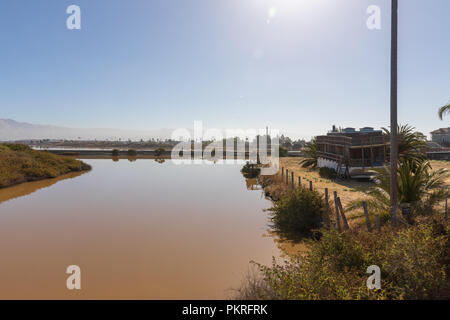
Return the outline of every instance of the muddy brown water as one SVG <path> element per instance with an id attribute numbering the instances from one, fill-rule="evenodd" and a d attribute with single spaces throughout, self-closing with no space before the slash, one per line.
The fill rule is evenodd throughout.
<path id="1" fill-rule="evenodd" d="M 176 165 L 169 160 L 162 163 L 147 159 L 137 161 L 102 159 L 83 160 L 93 166 L 93 171 L 83 174 L 74 174 L 55 179 L 33 182 L 0 190 L 0 299 L 215 299 L 230 298 L 248 271 L 251 260 L 270 265 L 273 256 L 277 258 L 281 256 L 276 237 L 270 230 L 268 215 L 263 210 L 272 204 L 262 196 L 261 190 L 253 190 L 240 173 L 241 165 Z M 81 290 L 67 290 L 66 285 L 66 267 L 77 264 L 81 269 Z"/>

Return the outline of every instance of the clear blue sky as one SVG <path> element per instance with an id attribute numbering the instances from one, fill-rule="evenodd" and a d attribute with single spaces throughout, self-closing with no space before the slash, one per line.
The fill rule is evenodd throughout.
<path id="1" fill-rule="evenodd" d="M 76 127 L 102 127 L 132 129 L 147 129 L 193 127 L 193 120 L 202 120 L 207 127 L 228 128 L 262 128 L 268 125 L 294 136 L 307 138 L 325 132 L 334 124 L 341 126 L 389 126 L 389 60 L 390 0 L 104 0 L 45 0 L 40 1 L 2 0 L 0 4 L 0 118 L 10 118 L 18 121 Z M 399 83 L 399 122 L 412 124 L 425 133 L 439 127 L 449 126 L 450 120 L 438 121 L 437 108 L 450 100 L 450 0 L 400 0 Z M 380 5 L 382 12 L 382 30 L 370 32 L 366 26 L 366 8 L 372 4 Z M 82 30 L 66 29 L 66 8 L 71 4 L 80 5 L 82 13 Z"/>

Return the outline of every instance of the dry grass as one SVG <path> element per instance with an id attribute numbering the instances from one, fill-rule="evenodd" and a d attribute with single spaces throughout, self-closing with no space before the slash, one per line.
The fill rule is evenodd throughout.
<path id="1" fill-rule="evenodd" d="M 445 169 L 450 170 L 450 162 L 448 161 L 431 161 L 432 169 L 434 170 Z M 449 187 L 450 186 L 450 177 L 446 179 L 446 183 Z"/>
<path id="2" fill-rule="evenodd" d="M 298 186 L 298 177 L 302 176 L 302 183 L 305 187 L 309 185 L 309 181 L 313 181 L 313 185 L 315 189 L 323 189 L 328 188 L 330 193 L 336 190 L 341 200 L 344 206 L 352 201 L 360 199 L 365 195 L 361 192 L 375 185 L 371 182 L 364 182 L 352 180 L 338 181 L 334 181 L 322 178 L 319 175 L 318 170 L 309 169 L 301 167 L 300 163 L 303 159 L 299 157 L 291 157 L 289 158 L 280 158 L 280 168 L 283 167 L 294 173 L 296 183 Z M 443 168 L 450 170 L 450 162 L 446 161 L 431 161 L 433 170 L 437 170 Z M 448 178 L 446 182 L 450 185 L 450 178 Z M 280 170 L 279 174 L 281 174 Z"/>
<path id="3" fill-rule="evenodd" d="M 362 199 L 366 196 L 361 192 L 375 185 L 371 182 L 363 182 L 352 180 L 335 181 L 320 177 L 318 170 L 303 168 L 300 163 L 303 158 L 297 157 L 295 158 L 280 158 L 280 167 L 283 167 L 289 170 L 289 180 L 291 179 L 290 172 L 294 172 L 294 176 L 295 184 L 298 185 L 298 178 L 300 175 L 303 186 L 309 187 L 309 181 L 313 181 L 313 188 L 320 192 L 324 193 L 325 188 L 328 188 L 330 196 L 332 197 L 334 191 L 336 191 L 344 207 L 351 202 L 355 200 Z"/>
<path id="4" fill-rule="evenodd" d="M 314 169 L 303 168 L 300 163 L 303 158 L 297 157 L 290 157 L 286 158 L 280 158 L 280 170 L 277 176 L 272 176 L 265 178 L 275 182 L 266 187 L 266 192 L 270 194 L 275 201 L 284 193 L 292 187 L 291 176 L 291 172 L 294 172 L 294 185 L 298 187 L 298 178 L 300 175 L 303 187 L 309 187 L 309 181 L 313 181 L 313 188 L 323 194 L 328 187 L 330 199 L 333 200 L 333 192 L 336 191 L 341 200 L 342 204 L 344 208 L 354 201 L 366 199 L 366 195 L 362 192 L 376 185 L 372 182 L 368 182 L 352 180 L 344 180 L 340 181 L 325 179 L 320 176 L 318 170 Z M 355 212 L 347 213 L 350 225 L 359 225 L 362 221 L 356 217 L 361 215 L 361 212 L 353 211 Z M 433 170 L 437 170 L 443 168 L 450 170 L 450 162 L 440 161 L 431 161 Z M 289 185 L 286 185 L 285 176 L 281 178 L 281 168 L 289 170 Z M 450 177 L 447 182 L 450 187 Z"/>

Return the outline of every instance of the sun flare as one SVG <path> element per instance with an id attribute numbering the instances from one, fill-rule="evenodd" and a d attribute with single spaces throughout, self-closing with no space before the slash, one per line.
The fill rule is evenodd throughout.
<path id="1" fill-rule="evenodd" d="M 267 10 L 267 21 L 269 22 L 279 17 L 289 15 L 296 14 L 310 8 L 320 0 L 274 0 L 269 3 Z"/>

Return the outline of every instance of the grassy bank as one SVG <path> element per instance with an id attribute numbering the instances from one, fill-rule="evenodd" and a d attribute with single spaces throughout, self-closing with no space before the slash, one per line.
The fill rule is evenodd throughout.
<path id="1" fill-rule="evenodd" d="M 92 169 L 89 165 L 81 161 L 69 157 L 54 155 L 47 152 L 33 150 L 27 146 L 19 144 L 0 144 L 0 188 L 6 187 L 25 182 L 57 177 L 72 172 L 78 172 Z"/>

